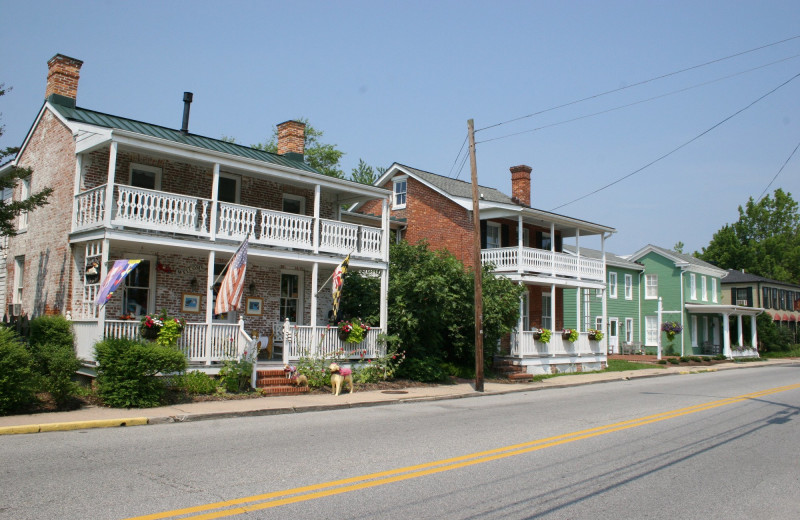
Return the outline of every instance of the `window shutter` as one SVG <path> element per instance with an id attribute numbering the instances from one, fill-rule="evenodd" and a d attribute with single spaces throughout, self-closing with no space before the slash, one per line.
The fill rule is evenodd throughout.
<path id="1" fill-rule="evenodd" d="M 501 242 L 500 246 L 503 247 L 509 247 L 510 244 L 509 239 L 509 226 L 506 224 L 502 224 L 501 227 Z"/>
<path id="2" fill-rule="evenodd" d="M 480 224 L 481 246 L 482 250 L 483 249 L 487 248 L 487 222 L 481 219 Z"/>
<path id="3" fill-rule="evenodd" d="M 560 252 L 562 252 L 562 237 L 558 234 L 555 238 L 555 251 Z"/>
<path id="4" fill-rule="evenodd" d="M 747 291 L 747 306 L 749 307 L 753 307 L 753 291 L 752 287 L 748 287 L 746 291 Z"/>
<path id="5" fill-rule="evenodd" d="M 737 303 L 737 290 L 736 288 L 732 288 L 731 291 L 731 305 L 736 305 Z"/>
<path id="6" fill-rule="evenodd" d="M 541 231 L 536 231 L 535 241 L 535 247 L 541 250 L 542 246 L 542 241 L 543 235 Z"/>

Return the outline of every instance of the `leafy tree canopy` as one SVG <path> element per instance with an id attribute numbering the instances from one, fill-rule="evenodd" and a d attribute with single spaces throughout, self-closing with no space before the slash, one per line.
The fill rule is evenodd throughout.
<path id="1" fill-rule="evenodd" d="M 361 157 L 358 164 L 351 172 L 351 179 L 356 182 L 372 185 L 387 169 L 383 167 L 374 168 L 366 163 Z"/>
<path id="2" fill-rule="evenodd" d="M 53 190 L 49 187 L 29 196 L 26 200 L 6 200 L 5 196 L 0 196 L 0 236 L 15 236 L 17 232 L 14 220 L 20 213 L 31 211 L 38 207 L 47 204 L 47 199 Z M 13 190 L 19 181 L 28 179 L 33 171 L 29 168 L 12 167 L 7 173 L 0 178 L 0 193 L 4 194 L 6 190 Z M 6 160 L 14 157 L 19 151 L 19 147 L 8 147 L 0 150 L 0 165 L 4 164 Z M 4 84 L 0 83 L 0 98 L 12 89 L 6 89 Z M 0 138 L 3 134 L 4 126 L 0 124 Z"/>
<path id="3" fill-rule="evenodd" d="M 338 178 L 346 177 L 340 167 L 339 162 L 344 153 L 336 148 L 335 144 L 325 144 L 320 141 L 324 132 L 311 126 L 306 118 L 301 118 L 297 120 L 305 124 L 305 142 L 304 153 L 306 163 L 325 175 Z M 277 127 L 273 130 L 273 134 L 268 142 L 255 144 L 251 147 L 273 153 L 277 153 Z"/>
<path id="4" fill-rule="evenodd" d="M 791 194 L 778 189 L 774 193 L 774 197 L 767 196 L 759 201 L 750 198 L 744 207 L 739 206 L 739 219 L 731 224 L 727 224 L 715 233 L 709 245 L 696 256 L 721 268 L 742 270 L 774 280 L 796 283 L 800 280 L 800 216 L 797 203 L 792 199 Z"/>

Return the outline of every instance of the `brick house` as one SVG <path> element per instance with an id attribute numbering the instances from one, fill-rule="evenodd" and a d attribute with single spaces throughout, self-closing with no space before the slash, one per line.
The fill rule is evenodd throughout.
<path id="1" fill-rule="evenodd" d="M 493 188 L 480 186 L 480 207 L 481 263 L 494 265 L 494 273 L 524 285 L 527 289 L 520 303 L 520 323 L 499 354 L 526 368 L 528 373 L 548 373 L 554 371 L 601 368 L 606 362 L 604 341 L 590 341 L 586 330 L 578 323 L 579 338 L 575 343 L 562 339 L 560 332 L 564 327 L 563 301 L 565 289 L 603 289 L 605 277 L 604 253 L 598 259 L 581 254 L 581 240 L 595 240 L 604 251 L 605 239 L 615 232 L 613 228 L 541 210 L 531 207 L 531 167 L 522 165 L 511 168 L 512 197 Z M 374 184 L 392 191 L 391 214 L 393 220 L 406 223 L 397 235 L 411 243 L 426 239 L 433 249 L 447 249 L 469 268 L 474 268 L 473 253 L 472 189 L 470 183 L 435 174 L 395 162 Z M 382 215 L 384 210 L 375 200 L 356 205 L 352 210 L 367 214 Z M 535 339 L 538 329 L 556 330 L 548 344 Z M 564 252 L 564 240 L 574 243 L 572 252 Z"/>
<path id="2" fill-rule="evenodd" d="M 304 162 L 304 125 L 291 120 L 278 125 L 278 155 L 190 133 L 188 126 L 191 93 L 184 96 L 183 129 L 177 130 L 83 108 L 76 105 L 81 61 L 58 54 L 48 62 L 46 99 L 12 164 L 34 169 L 28 183 L 19 183 L 13 196 L 22 197 L 48 186 L 54 190 L 48 204 L 18 219 L 19 235 L 9 240 L 7 265 L 8 314 L 35 316 L 59 313 L 72 318 L 79 357 L 91 367 L 94 341 L 107 336 L 136 337 L 140 316 L 163 310 L 188 322 L 179 344 L 192 362 L 208 366 L 244 350 L 254 336 L 266 336 L 290 323 L 292 333 L 285 338 L 282 361 L 296 360 L 303 348 L 339 349 L 339 338 L 325 334 L 332 293 L 320 287 L 346 255 L 351 253 L 350 269 L 378 272 L 382 282 L 380 323 L 370 331 L 364 345 L 370 355 L 378 354 L 377 335 L 386 328 L 386 292 L 388 285 L 388 218 L 372 219 L 342 211 L 342 201 L 372 202 L 388 207 L 387 190 L 322 175 Z M 214 316 L 215 280 L 245 237 L 250 241 L 242 311 Z M 117 259 L 143 259 L 105 306 L 98 309 L 93 301 L 110 265 Z"/>

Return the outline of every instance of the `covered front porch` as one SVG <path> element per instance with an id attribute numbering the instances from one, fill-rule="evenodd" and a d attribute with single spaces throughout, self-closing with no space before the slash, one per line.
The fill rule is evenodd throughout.
<path id="1" fill-rule="evenodd" d="M 690 317 L 696 317 L 703 315 L 715 314 L 721 316 L 722 333 L 721 338 L 721 354 L 730 359 L 741 357 L 759 357 L 758 350 L 756 318 L 765 309 L 732 305 L 715 305 L 693 304 L 687 303 L 684 308 Z M 731 340 L 730 321 L 731 317 L 736 317 L 738 333 L 734 344 Z M 745 339 L 744 330 L 744 316 L 749 316 L 750 337 Z M 693 345 L 698 342 L 695 336 L 695 326 L 689 332 L 693 334 L 692 341 Z M 696 323 L 696 318 L 691 323 Z"/>

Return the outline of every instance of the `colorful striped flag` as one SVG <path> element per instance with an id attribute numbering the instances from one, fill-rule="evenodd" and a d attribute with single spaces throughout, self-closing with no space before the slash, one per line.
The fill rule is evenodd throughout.
<path id="1" fill-rule="evenodd" d="M 248 239 L 246 238 L 235 254 L 228 266 L 228 269 L 219 290 L 216 299 L 214 314 L 221 314 L 238 309 L 242 297 L 247 260 L 248 244 Z"/>
<path id="2" fill-rule="evenodd" d="M 349 264 L 349 253 L 342 263 L 336 268 L 332 277 L 333 315 L 333 320 L 337 319 L 340 300 L 344 282 L 343 277 L 347 271 Z"/>
<path id="3" fill-rule="evenodd" d="M 131 260 L 122 259 L 124 260 L 116 260 L 114 264 L 107 274 L 106 278 L 101 284 L 95 303 L 99 308 L 105 305 L 111 298 L 114 292 L 127 275 L 141 262 L 141 259 Z"/>

